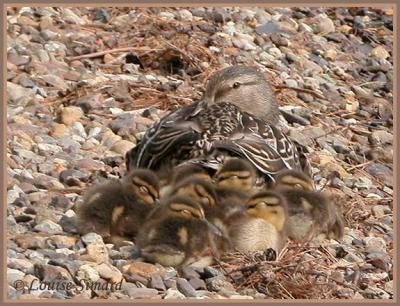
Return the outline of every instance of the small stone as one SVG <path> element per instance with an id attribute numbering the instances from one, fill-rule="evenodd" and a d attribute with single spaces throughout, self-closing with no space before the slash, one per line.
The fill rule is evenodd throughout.
<path id="1" fill-rule="evenodd" d="M 7 203 L 9 204 L 13 204 L 20 196 L 20 192 L 16 190 L 8 190 L 7 193 Z"/>
<path id="2" fill-rule="evenodd" d="M 223 279 L 219 276 L 215 276 L 217 277 L 208 278 L 206 281 L 207 286 L 209 289 L 210 290 L 218 292 L 219 291 L 223 289 L 230 291 L 235 292 L 235 290 L 232 284 L 227 281 Z"/>
<path id="3" fill-rule="evenodd" d="M 375 217 L 380 219 L 386 215 L 387 207 L 382 205 L 375 205 L 372 207 L 372 211 Z"/>
<path id="4" fill-rule="evenodd" d="M 111 17 L 107 10 L 103 8 L 97 8 L 95 11 L 95 15 L 93 19 L 94 20 L 98 20 L 104 23 L 107 23 L 111 18 Z"/>
<path id="5" fill-rule="evenodd" d="M 120 283 L 123 278 L 122 273 L 115 267 L 108 263 L 102 263 L 102 264 L 94 268 L 96 269 L 96 270 L 102 278 L 107 280 L 111 282 L 112 283 Z"/>
<path id="6" fill-rule="evenodd" d="M 150 287 L 161 291 L 165 291 L 166 289 L 165 285 L 160 275 L 156 274 L 155 274 L 151 276 L 150 285 Z"/>
<path id="7" fill-rule="evenodd" d="M 147 299 L 158 295 L 158 290 L 149 288 L 142 288 L 128 287 L 127 291 L 126 289 L 128 296 L 135 299 Z"/>
<path id="8" fill-rule="evenodd" d="M 363 240 L 366 246 L 366 252 L 370 253 L 379 252 L 386 252 L 386 244 L 385 240 L 379 237 L 365 237 Z"/>
<path id="9" fill-rule="evenodd" d="M 24 278 L 25 274 L 25 273 L 19 270 L 8 268 L 7 269 L 7 281 L 10 286 L 14 286 L 14 284 L 17 280 L 21 280 Z"/>
<path id="10" fill-rule="evenodd" d="M 37 231 L 46 233 L 51 234 L 59 234 L 63 233 L 62 227 L 58 224 L 50 220 L 45 220 L 43 221 L 34 227 L 34 230 Z"/>
<path id="11" fill-rule="evenodd" d="M 27 105 L 29 101 L 31 101 L 34 96 L 34 91 L 31 89 L 22 87 L 20 85 L 9 82 L 7 82 L 7 96 L 8 102 L 10 106 L 21 106 L 23 107 Z"/>
<path id="12" fill-rule="evenodd" d="M 185 299 L 185 295 L 183 294 L 177 290 L 175 289 L 171 288 L 167 290 L 163 298 L 166 299 Z"/>
<path id="13" fill-rule="evenodd" d="M 65 124 L 59 124 L 55 123 L 49 134 L 50 135 L 56 138 L 61 139 L 65 137 L 70 137 L 69 132 L 69 130 Z"/>
<path id="14" fill-rule="evenodd" d="M 219 271 L 214 268 L 210 267 L 206 267 L 205 266 L 204 271 L 201 275 L 202 275 L 202 278 L 206 279 L 215 277 L 219 275 Z"/>
<path id="15" fill-rule="evenodd" d="M 28 274 L 33 274 L 34 272 L 34 266 L 32 262 L 26 259 L 12 258 L 8 258 L 7 261 L 7 265 L 9 268 L 16 269 Z"/>
<path id="16" fill-rule="evenodd" d="M 393 187 L 393 171 L 388 167 L 384 165 L 376 163 L 368 164 L 365 168 L 366 171 L 375 178 L 379 179 L 380 180 L 386 185 L 390 187 Z"/>
<path id="17" fill-rule="evenodd" d="M 86 174 L 78 170 L 72 169 L 68 169 L 61 172 L 59 178 L 61 182 L 66 184 L 70 185 L 70 181 L 75 179 L 76 180 L 86 181 L 87 175 Z"/>
<path id="18" fill-rule="evenodd" d="M 191 278 L 189 281 L 189 282 L 194 289 L 197 290 L 206 290 L 207 288 L 206 283 L 202 280 L 198 278 Z"/>
<path id="19" fill-rule="evenodd" d="M 110 149 L 111 150 L 118 153 L 122 155 L 125 155 L 127 151 L 128 151 L 134 147 L 135 145 L 135 144 L 129 141 L 125 140 L 122 140 L 115 142 Z"/>
<path id="20" fill-rule="evenodd" d="M 91 244 L 87 246 L 87 254 L 89 257 L 91 259 L 98 263 L 108 262 L 109 260 L 108 250 L 106 246 L 103 244 Z"/>
<path id="21" fill-rule="evenodd" d="M 370 56 L 375 58 L 383 60 L 388 58 L 390 55 L 388 51 L 386 50 L 384 46 L 380 45 L 371 50 Z"/>
<path id="22" fill-rule="evenodd" d="M 48 239 L 58 248 L 64 248 L 71 249 L 75 246 L 77 239 L 76 237 L 67 236 L 61 235 L 55 235 L 53 236 L 52 236 Z"/>
<path id="23" fill-rule="evenodd" d="M 283 55 L 279 48 L 273 47 L 274 48 L 270 48 L 268 51 L 268 53 L 275 57 L 275 58 L 279 59 L 283 57 Z"/>
<path id="24" fill-rule="evenodd" d="M 178 15 L 179 19 L 183 20 L 190 21 L 193 19 L 193 15 L 192 14 L 189 10 L 185 9 L 183 9 L 178 11 Z"/>
<path id="25" fill-rule="evenodd" d="M 55 195 L 57 196 L 53 197 L 51 202 L 50 205 L 55 208 L 60 210 L 65 211 L 69 209 L 73 206 L 73 204 L 66 196 L 60 195 Z"/>
<path id="26" fill-rule="evenodd" d="M 177 286 L 178 290 L 182 293 L 187 297 L 196 297 L 197 295 L 195 290 L 187 280 L 183 278 L 178 278 L 177 281 Z"/>
<path id="27" fill-rule="evenodd" d="M 175 15 L 173 13 L 169 12 L 162 11 L 164 12 L 160 12 L 159 16 L 170 20 L 175 19 Z"/>
<path id="28" fill-rule="evenodd" d="M 48 235 L 44 233 L 29 233 L 27 234 L 22 234 L 15 237 L 14 239 L 19 246 L 24 249 L 41 249 L 46 248 L 47 245 L 46 242 L 48 238 Z"/>
<path id="29" fill-rule="evenodd" d="M 61 78 L 55 75 L 45 75 L 41 77 L 47 84 L 56 88 L 60 90 L 67 90 L 68 88 L 68 86 L 64 80 L 64 79 Z M 75 107 L 73 106 L 72 106 L 68 108 Z M 64 121 L 63 123 L 65 123 Z"/>
<path id="30" fill-rule="evenodd" d="M 96 269 L 91 266 L 91 265 L 86 264 L 81 266 L 80 266 L 79 270 L 77 273 L 77 278 L 81 280 L 87 280 L 93 282 L 95 282 L 99 280 L 100 278 L 100 276 Z"/>
<path id="31" fill-rule="evenodd" d="M 104 244 L 103 239 L 99 234 L 92 232 L 90 233 L 88 233 L 82 236 L 81 239 L 84 243 L 87 246 L 91 244 Z"/>
<path id="32" fill-rule="evenodd" d="M 354 187 L 362 189 L 370 189 L 372 187 L 373 183 L 371 180 L 366 177 L 358 177 L 354 183 Z"/>
<path id="33" fill-rule="evenodd" d="M 74 283 L 72 277 L 68 271 L 64 268 L 57 266 L 46 264 L 37 264 L 39 265 L 35 265 L 35 275 L 44 282 L 54 282 L 52 283 L 63 281 Z"/>
<path id="34" fill-rule="evenodd" d="M 61 123 L 66 124 L 64 125 L 69 126 L 73 124 L 80 119 L 84 115 L 82 109 L 79 107 L 74 106 L 70 106 L 64 108 L 61 113 Z"/>
<path id="35" fill-rule="evenodd" d="M 191 266 L 186 266 L 181 269 L 182 277 L 189 280 L 193 278 L 199 278 L 200 276 L 198 272 Z"/>
<path id="36" fill-rule="evenodd" d="M 335 61 L 337 56 L 337 54 L 336 50 L 332 49 L 329 49 L 325 51 L 324 56 L 327 60 L 331 61 Z"/>
<path id="37" fill-rule="evenodd" d="M 137 274 L 148 279 L 150 279 L 152 274 L 156 273 L 158 274 L 162 274 L 164 270 L 164 269 L 158 266 L 149 263 L 141 262 L 132 262 L 122 267 L 122 270 L 124 274 Z"/>
<path id="38" fill-rule="evenodd" d="M 333 22 L 330 18 L 326 17 L 320 17 L 317 22 L 315 29 L 315 32 L 324 35 L 335 31 L 335 26 Z"/>

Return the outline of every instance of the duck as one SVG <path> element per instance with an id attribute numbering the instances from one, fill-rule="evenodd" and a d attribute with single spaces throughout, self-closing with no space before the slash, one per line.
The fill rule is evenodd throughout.
<path id="1" fill-rule="evenodd" d="M 206 266 L 212 264 L 213 250 L 211 240 L 212 232 L 206 219 L 204 211 L 201 205 L 189 197 L 180 195 L 174 195 L 164 200 L 162 204 L 154 209 L 146 219 L 139 233 L 137 242 L 142 258 L 146 261 L 154 263 L 158 263 L 164 266 L 179 267 L 190 265 L 196 267 Z"/>
<path id="2" fill-rule="evenodd" d="M 344 235 L 344 222 L 340 212 L 336 205 L 331 201 L 327 195 L 316 190 L 312 179 L 306 174 L 300 171 L 286 170 L 280 173 L 276 176 L 276 180 L 274 188 L 284 196 L 288 204 L 288 235 L 292 240 L 300 242 L 306 242 L 321 234 L 325 234 L 328 238 L 339 239 Z"/>
<path id="3" fill-rule="evenodd" d="M 285 198 L 280 194 L 271 190 L 264 190 L 255 194 L 247 201 L 245 210 L 232 216 L 229 225 L 229 233 L 234 249 L 244 253 L 248 253 L 273 251 L 276 256 L 281 251 L 287 240 L 287 204 Z"/>
<path id="4" fill-rule="evenodd" d="M 158 203 L 159 195 L 159 183 L 158 178 L 153 171 L 146 169 L 133 169 L 125 176 L 120 180 L 113 180 L 94 186 L 86 191 L 83 202 L 77 209 L 77 226 L 80 233 L 85 234 L 89 232 L 95 232 L 102 236 L 105 241 L 121 246 L 135 239 L 136 236 L 143 221 L 146 217 Z"/>
<path id="5" fill-rule="evenodd" d="M 302 156 L 302 151 L 298 150 L 298 144 L 288 138 L 277 125 L 279 121 L 279 109 L 272 90 L 261 71 L 255 67 L 244 65 L 234 65 L 215 72 L 209 79 L 203 98 L 196 102 L 171 112 L 162 118 L 150 128 L 146 132 L 142 140 L 132 149 L 126 153 L 126 166 L 128 170 L 135 167 L 143 167 L 157 171 L 165 167 L 172 167 L 187 161 L 199 164 L 213 172 L 217 171 L 226 158 L 233 157 L 240 157 L 249 161 L 257 170 L 259 178 L 267 182 L 274 181 L 275 175 L 283 169 L 310 169 L 308 160 Z"/>

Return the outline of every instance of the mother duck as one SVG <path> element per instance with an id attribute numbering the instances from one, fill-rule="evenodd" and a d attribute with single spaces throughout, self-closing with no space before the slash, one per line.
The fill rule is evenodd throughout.
<path id="1" fill-rule="evenodd" d="M 185 162 L 199 163 L 207 168 L 216 170 L 227 157 L 238 156 L 249 160 L 259 171 L 259 177 L 268 182 L 275 182 L 274 178 L 277 173 L 285 169 L 308 170 L 308 161 L 297 151 L 297 145 L 286 136 L 277 125 L 279 121 L 279 111 L 277 103 L 271 88 L 261 71 L 254 67 L 242 65 L 234 65 L 216 72 L 209 79 L 203 98 L 199 101 L 181 108 L 166 115 L 146 132 L 140 143 L 126 154 L 126 161 L 127 169 L 138 167 L 148 168 L 161 171 Z"/>

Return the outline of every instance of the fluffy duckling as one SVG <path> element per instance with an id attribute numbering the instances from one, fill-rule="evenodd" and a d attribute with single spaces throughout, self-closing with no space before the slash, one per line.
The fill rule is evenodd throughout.
<path id="1" fill-rule="evenodd" d="M 172 194 L 177 195 L 189 196 L 192 199 L 201 204 L 205 213 L 206 219 L 210 222 L 211 226 L 216 226 L 213 230 L 214 235 L 212 241 L 214 244 L 214 248 L 218 251 L 216 254 L 217 256 L 226 250 L 230 244 L 230 240 L 228 235 L 228 231 L 225 222 L 227 213 L 224 207 L 220 205 L 215 188 L 211 182 L 195 177 L 193 178 L 188 178 L 180 182 L 173 191 Z M 239 203 L 234 203 L 233 200 L 229 203 L 233 206 L 239 206 Z"/>
<path id="2" fill-rule="evenodd" d="M 126 240 L 132 240 L 137 234 L 142 222 L 157 203 L 159 195 L 159 191 L 158 178 L 152 171 L 144 169 L 134 169 L 119 181 L 112 181 L 95 186 L 87 191 L 84 197 L 83 203 L 78 207 L 77 214 L 77 224 L 79 231 L 83 234 L 90 232 L 95 232 L 101 235 L 108 242 L 120 245 Z"/>
<path id="3" fill-rule="evenodd" d="M 160 191 L 161 197 L 165 197 L 170 196 L 175 186 L 180 183 L 180 182 L 189 178 L 197 178 L 202 179 L 206 181 L 211 181 L 211 178 L 207 170 L 200 165 L 192 163 L 186 163 L 177 166 L 173 168 L 164 169 L 160 174 L 164 177 L 162 187 Z M 172 177 L 170 176 L 172 171 Z"/>
<path id="4" fill-rule="evenodd" d="M 254 168 L 248 161 L 237 158 L 232 158 L 225 161 L 221 168 L 217 171 L 213 177 L 216 186 L 216 190 L 220 206 L 225 215 L 225 218 L 228 218 L 235 213 L 245 208 L 245 203 L 249 197 L 254 191 L 256 177 L 256 173 Z"/>
<path id="5" fill-rule="evenodd" d="M 212 260 L 210 249 L 211 232 L 202 206 L 189 197 L 185 196 L 173 196 L 164 203 L 152 211 L 148 217 L 139 234 L 137 243 L 145 260 L 163 265 L 172 267 L 189 265 L 190 264 L 195 265 L 200 262 L 206 265 L 211 264 Z"/>
<path id="6" fill-rule="evenodd" d="M 314 184 L 310 177 L 301 172 L 292 170 L 287 170 L 278 174 L 276 178 L 275 187 L 286 199 L 288 203 L 288 211 L 289 215 L 288 224 L 288 234 L 291 239 L 302 242 L 306 241 L 324 232 L 330 238 L 334 238 L 338 239 L 343 236 L 344 226 L 343 220 L 338 209 L 328 198 L 325 194 L 315 191 Z"/>
<path id="7" fill-rule="evenodd" d="M 287 228 L 287 205 L 283 196 L 273 191 L 264 191 L 256 194 L 250 198 L 246 204 L 245 212 L 236 214 L 232 219 L 229 228 L 229 233 L 234 247 L 241 252 L 249 253 L 271 249 L 277 253 L 281 250 L 285 243 L 287 238 L 286 232 Z"/>

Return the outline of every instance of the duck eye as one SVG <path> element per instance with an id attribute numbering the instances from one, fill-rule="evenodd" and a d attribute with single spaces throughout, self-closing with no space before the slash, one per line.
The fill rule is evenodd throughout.
<path id="1" fill-rule="evenodd" d="M 148 193 L 149 191 L 147 187 L 143 186 L 142 186 L 139 188 L 141 193 Z"/>
<path id="2" fill-rule="evenodd" d="M 241 84 L 240 82 L 234 82 L 232 87 L 235 88 L 239 88 Z"/>

